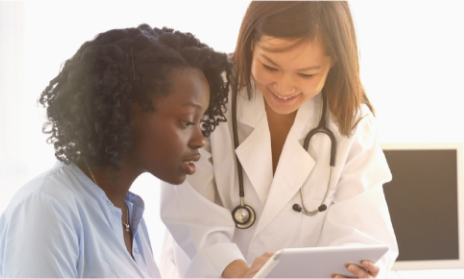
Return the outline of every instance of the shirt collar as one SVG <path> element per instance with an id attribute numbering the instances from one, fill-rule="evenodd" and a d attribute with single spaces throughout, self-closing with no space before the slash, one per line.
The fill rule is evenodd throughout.
<path id="1" fill-rule="evenodd" d="M 91 180 L 76 164 L 72 163 L 68 165 L 63 162 L 58 161 L 55 167 L 61 167 L 69 170 L 75 174 L 80 181 L 82 186 L 94 196 L 107 203 L 108 203 L 114 207 L 114 205 L 109 199 L 103 189 L 102 189 Z M 130 217 L 130 223 L 134 233 L 134 235 L 137 230 L 139 224 L 143 216 L 143 213 L 145 208 L 143 199 L 139 196 L 129 191 L 126 195 L 125 200 L 129 207 L 131 212 Z"/>
<path id="2" fill-rule="evenodd" d="M 130 224 L 135 237 L 135 232 L 137 232 L 138 228 L 139 225 L 142 219 L 144 210 L 144 202 L 141 197 L 129 191 L 126 196 L 125 200 L 128 205 L 130 209 Z"/>
<path id="3" fill-rule="evenodd" d="M 103 189 L 102 189 L 91 180 L 76 164 L 72 163 L 69 164 L 69 165 L 59 161 L 59 162 L 56 163 L 59 164 L 62 168 L 67 169 L 74 173 L 81 183 L 80 184 L 88 191 L 103 200 L 112 204 L 111 202 L 106 195 L 106 194 Z"/>

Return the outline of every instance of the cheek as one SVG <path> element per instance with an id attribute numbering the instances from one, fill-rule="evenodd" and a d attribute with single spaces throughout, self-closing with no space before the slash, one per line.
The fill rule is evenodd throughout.
<path id="1" fill-rule="evenodd" d="M 317 79 L 317 83 L 316 81 L 314 87 L 318 88 L 317 89 L 317 91 L 321 91 L 325 84 L 327 78 L 327 74 L 329 73 L 327 73 L 323 75 Z"/>
<path id="2" fill-rule="evenodd" d="M 267 71 L 258 65 L 257 63 L 253 62 L 251 68 L 251 74 L 255 82 L 255 83 L 266 84 L 270 84 L 275 82 L 275 74 L 268 71 Z"/>
<path id="3" fill-rule="evenodd" d="M 318 75 L 313 77 L 313 78 L 305 80 L 299 82 L 299 88 L 304 92 L 315 95 L 321 91 L 325 84 L 326 78 L 327 78 L 327 74 L 321 74 L 323 75 Z"/>
<path id="4" fill-rule="evenodd" d="M 147 145 L 151 145 L 152 147 L 157 149 L 156 153 L 163 158 L 155 158 L 158 160 L 162 160 L 171 161 L 176 160 L 179 155 L 183 150 L 182 148 L 185 144 L 183 140 L 184 138 L 180 130 L 175 128 L 173 123 L 172 125 L 166 125 L 163 127 L 157 127 L 157 131 L 147 138 Z"/>
<path id="5" fill-rule="evenodd" d="M 321 84 L 322 84 L 323 87 L 323 83 L 321 83 L 321 79 L 320 77 L 314 77 L 308 80 L 302 80 L 304 81 L 300 82 L 299 87 L 303 92 L 309 92 L 320 91 L 321 87 L 322 89 Z"/>
<path id="6" fill-rule="evenodd" d="M 174 124 L 166 123 L 153 123 L 147 122 L 139 132 L 134 134 L 134 147 L 137 151 L 138 157 L 142 164 L 149 164 L 147 165 L 156 164 L 158 169 L 159 166 L 177 160 L 182 150 L 181 148 L 182 144 L 182 137 L 174 126 Z"/>

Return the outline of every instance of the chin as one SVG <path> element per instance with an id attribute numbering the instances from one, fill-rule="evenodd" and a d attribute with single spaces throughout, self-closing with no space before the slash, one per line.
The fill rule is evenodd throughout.
<path id="1" fill-rule="evenodd" d="M 160 180 L 170 184 L 176 185 L 180 185 L 181 184 L 186 180 L 186 176 L 188 176 L 184 173 L 178 174 L 174 174 L 158 173 L 150 172 L 151 174 Z"/>
<path id="2" fill-rule="evenodd" d="M 179 185 L 183 183 L 186 179 L 186 175 L 182 175 L 182 176 L 168 178 L 166 179 L 158 178 L 162 180 L 164 180 L 163 181 L 173 185 Z"/>
<path id="3" fill-rule="evenodd" d="M 297 108 L 299 107 L 294 108 L 293 105 L 291 108 L 281 107 L 274 106 L 270 106 L 273 111 L 278 114 L 283 115 L 287 115 L 292 113 L 299 109 Z"/>
<path id="4" fill-rule="evenodd" d="M 269 106 L 274 112 L 278 114 L 285 115 L 295 112 L 301 105 L 299 102 L 296 102 L 292 104 L 283 104 L 275 103 L 273 99 L 269 100 L 268 101 L 266 97 L 266 101 Z M 267 98 L 271 98 L 273 97 L 269 97 Z M 294 100 L 297 101 L 299 100 Z"/>

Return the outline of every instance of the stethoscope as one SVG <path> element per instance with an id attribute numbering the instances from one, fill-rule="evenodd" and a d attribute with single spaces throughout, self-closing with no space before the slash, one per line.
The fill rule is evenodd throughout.
<path id="1" fill-rule="evenodd" d="M 327 108 L 325 92 L 322 92 L 323 106 L 321 117 L 318 126 L 310 131 L 305 138 L 303 146 L 305 150 L 307 150 L 311 139 L 316 133 L 323 133 L 327 135 L 331 141 L 330 164 L 330 173 L 326 193 L 319 207 L 314 210 L 307 210 L 304 204 L 303 189 L 300 187 L 300 194 L 302 206 L 296 203 L 291 207 L 294 211 L 302 213 L 309 216 L 313 216 L 320 212 L 326 211 L 327 207 L 325 203 L 330 187 L 333 169 L 335 164 L 336 150 L 336 140 L 332 132 L 327 127 L 325 117 Z M 237 156 L 236 159 L 239 182 L 239 188 L 240 204 L 231 213 L 237 228 L 244 229 L 251 227 L 254 223 L 256 218 L 256 214 L 254 210 L 251 206 L 245 204 L 244 199 L 243 172 L 241 164 Z M 237 119 L 237 97 L 238 93 L 237 90 L 233 90 L 234 95 L 232 102 L 232 117 L 233 131 L 235 150 L 238 146 Z"/>

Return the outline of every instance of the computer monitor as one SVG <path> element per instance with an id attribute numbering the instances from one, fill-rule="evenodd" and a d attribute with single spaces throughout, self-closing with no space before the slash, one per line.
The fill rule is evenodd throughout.
<path id="1" fill-rule="evenodd" d="M 384 185 L 384 190 L 399 247 L 399 256 L 393 267 L 394 270 L 421 269 L 464 268 L 464 210 L 463 167 L 463 147 L 461 143 L 455 144 L 381 144 L 393 176 L 392 181 Z"/>

